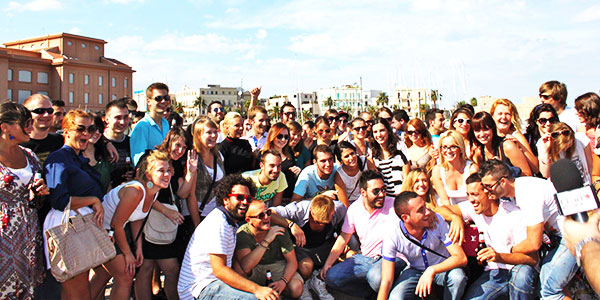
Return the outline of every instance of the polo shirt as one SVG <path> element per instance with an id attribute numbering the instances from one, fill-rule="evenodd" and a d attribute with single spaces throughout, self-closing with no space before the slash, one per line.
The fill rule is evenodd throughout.
<path id="1" fill-rule="evenodd" d="M 167 135 L 170 129 L 168 121 L 161 117 L 162 130 L 158 125 L 150 116 L 147 112 L 145 116 L 135 126 L 130 136 L 130 151 L 134 165 L 136 165 L 141 157 L 147 149 L 154 149 L 154 147 L 161 144 Z"/>
<path id="2" fill-rule="evenodd" d="M 259 139 L 255 136 L 254 136 L 252 131 L 250 131 L 248 135 L 241 138 L 247 140 L 249 140 L 248 141 L 252 148 L 252 151 L 261 150 L 262 150 L 265 144 L 266 144 L 267 136 L 267 132 L 265 132 Z"/>

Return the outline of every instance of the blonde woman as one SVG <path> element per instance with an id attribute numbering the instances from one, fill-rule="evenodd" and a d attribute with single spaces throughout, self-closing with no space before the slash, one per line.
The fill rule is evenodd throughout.
<path id="1" fill-rule="evenodd" d="M 435 194 L 435 190 L 433 188 L 427 171 L 421 168 L 415 168 L 409 172 L 405 180 L 402 185 L 401 191 L 413 191 L 422 198 L 425 199 L 427 207 L 432 210 L 435 210 L 438 206 Z"/>
<path id="2" fill-rule="evenodd" d="M 244 121 L 240 114 L 236 112 L 228 112 L 221 123 L 226 137 L 218 146 L 219 152 L 223 155 L 223 159 L 225 171 L 226 174 L 233 174 L 252 170 L 253 163 L 252 148 L 248 140 L 242 138 L 244 130 Z"/>

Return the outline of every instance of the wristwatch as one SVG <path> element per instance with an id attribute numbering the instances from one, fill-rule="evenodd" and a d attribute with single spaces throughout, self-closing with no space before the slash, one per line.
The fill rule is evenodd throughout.
<path id="1" fill-rule="evenodd" d="M 578 242 L 574 249 L 575 251 L 575 255 L 577 263 L 577 265 L 581 267 L 581 252 L 585 244 L 587 244 L 589 242 L 593 241 L 599 244 L 600 244 L 600 239 L 597 237 L 587 237 Z"/>

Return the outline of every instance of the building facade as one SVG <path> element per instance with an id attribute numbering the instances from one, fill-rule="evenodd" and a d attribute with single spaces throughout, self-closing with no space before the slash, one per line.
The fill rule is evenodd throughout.
<path id="1" fill-rule="evenodd" d="M 345 85 L 340 87 L 324 88 L 320 89 L 317 93 L 318 102 L 320 111 L 323 112 L 330 108 L 330 103 L 332 108 L 345 111 L 352 115 L 356 115 L 360 112 L 366 110 L 367 106 L 371 105 L 375 105 L 377 97 L 381 91 L 379 90 L 365 90 L 358 86 L 354 85 Z M 332 102 L 328 103 L 330 97 Z"/>
<path id="2" fill-rule="evenodd" d="M 132 77 L 134 70 L 129 66 L 115 59 L 104 57 L 105 40 L 64 33 L 45 36 L 4 43 L 5 48 L 0 48 L 0 95 L 5 95 L 0 100 L 7 100 L 21 103 L 31 94 L 39 93 L 47 95 L 54 100 L 60 99 L 64 101 L 68 109 L 80 108 L 89 111 L 103 110 L 109 101 L 127 96 L 132 97 Z"/>
<path id="3" fill-rule="evenodd" d="M 437 96 L 440 93 L 436 90 L 431 90 L 423 88 L 395 88 L 391 98 L 389 107 L 397 106 L 399 108 L 404 110 L 412 117 L 419 117 L 419 115 L 423 116 L 425 111 L 430 108 L 437 108 L 440 100 L 432 97 L 433 91 Z"/>
<path id="4" fill-rule="evenodd" d="M 266 103 L 266 109 L 271 110 L 274 108 L 280 108 L 283 104 L 287 103 L 291 103 L 295 107 L 298 114 L 298 119 L 301 119 L 299 114 L 303 111 L 308 111 L 311 115 L 316 116 L 321 114 L 321 113 L 317 99 L 317 93 L 315 92 L 304 93 L 303 91 L 299 93 L 292 93 L 279 96 L 275 96 L 268 99 Z"/>

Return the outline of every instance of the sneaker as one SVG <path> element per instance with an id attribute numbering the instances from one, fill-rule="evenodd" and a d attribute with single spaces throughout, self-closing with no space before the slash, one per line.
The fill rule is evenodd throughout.
<path id="1" fill-rule="evenodd" d="M 325 282 L 319 278 L 319 272 L 315 270 L 308 284 L 311 289 L 316 293 L 321 300 L 334 300 L 334 297 L 327 291 Z"/>
<path id="2" fill-rule="evenodd" d="M 301 297 L 300 296 L 299 300 L 313 300 L 312 295 L 310 291 L 309 285 L 311 281 L 311 277 L 304 282 L 303 291 Z"/>

